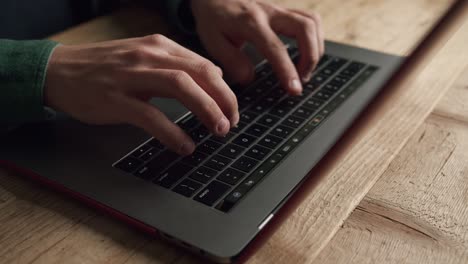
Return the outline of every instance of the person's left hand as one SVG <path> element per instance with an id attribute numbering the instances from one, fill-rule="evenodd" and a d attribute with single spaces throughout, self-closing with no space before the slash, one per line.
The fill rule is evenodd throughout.
<path id="1" fill-rule="evenodd" d="M 246 55 L 240 50 L 245 42 L 252 42 L 272 65 L 283 87 L 291 94 L 300 94 L 302 90 L 301 79 L 304 83 L 309 80 L 311 75 L 324 51 L 324 36 L 321 26 L 320 17 L 316 14 L 309 14 L 301 11 L 283 8 L 266 2 L 251 0 L 191 0 L 191 6 L 200 39 L 207 50 L 214 58 L 220 62 L 227 73 L 235 80 L 242 83 L 246 83 L 252 80 L 254 76 L 254 68 Z M 292 37 L 297 40 L 300 56 L 297 69 L 289 57 L 286 48 L 276 34 Z"/>

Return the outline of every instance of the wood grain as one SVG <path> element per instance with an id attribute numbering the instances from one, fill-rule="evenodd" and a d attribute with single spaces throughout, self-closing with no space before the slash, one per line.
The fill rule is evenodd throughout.
<path id="1" fill-rule="evenodd" d="M 464 14 L 468 13 L 468 6 L 465 4 L 459 20 L 452 29 L 457 33 L 447 42 L 440 40 L 445 45 L 427 51 L 419 63 L 413 66 L 410 72 L 397 82 L 390 86 L 385 94 L 385 99 L 378 100 L 379 105 L 372 109 L 351 133 L 355 133 L 352 137 L 348 135 L 349 141 L 340 146 L 340 152 L 320 174 L 319 183 L 307 189 L 308 195 L 297 209 L 292 213 L 281 227 L 253 259 L 255 264 L 266 261 L 262 257 L 274 259 L 280 262 L 308 263 L 313 261 L 322 248 L 326 245 L 338 228 L 381 175 L 409 137 L 430 113 L 437 102 L 445 92 L 453 83 L 467 65 L 468 52 L 465 48 L 468 37 L 468 20 L 464 19 Z M 450 71 L 442 71 L 452 60 L 456 61 Z M 451 37 L 449 29 L 444 34 Z"/>
<path id="2" fill-rule="evenodd" d="M 317 259 L 318 263 L 455 263 L 468 263 L 468 194 L 467 190 L 468 182 L 468 151 L 468 125 L 449 118 L 431 115 L 417 131 L 356 209 L 346 221 L 339 231 Z"/>
<path id="3" fill-rule="evenodd" d="M 270 2 L 276 3 L 287 8 L 291 8 L 320 13 L 327 39 L 394 54 L 409 55 L 419 42 L 430 30 L 436 22 L 455 0 L 439 0 L 435 1 L 425 0 L 395 0 L 389 1 L 377 0 L 351 0 L 347 1 L 337 0 L 322 1 L 318 0 L 271 0 Z M 161 18 L 157 10 L 153 12 L 137 6 L 125 9 L 114 14 L 102 17 L 51 37 L 51 39 L 67 44 L 76 44 L 108 40 L 120 38 L 142 36 L 154 33 L 166 34 L 174 36 L 174 32 L 168 29 L 166 24 Z"/>
<path id="4" fill-rule="evenodd" d="M 409 137 L 424 119 L 447 88 L 437 86 L 439 79 L 449 85 L 462 70 L 461 64 L 467 60 L 466 52 L 455 52 L 463 49 L 466 39 L 452 39 L 445 43 L 454 34 L 466 37 L 466 22 L 462 33 L 457 31 L 461 23 L 449 29 L 429 51 L 427 58 L 423 58 L 413 69 L 393 83 L 365 117 L 360 121 L 320 167 L 313 172 L 318 174 L 306 187 L 301 203 L 271 238 L 249 261 L 255 263 L 300 263 L 313 261 L 379 177 Z M 37 186 L 15 175 L 0 170 L 0 263 L 187 263 L 204 262 L 187 253 L 157 239 L 147 237 L 130 228 L 64 197 Z M 453 1 L 404 0 L 386 1 L 358 0 L 346 1 L 333 0 L 325 1 L 278 1 L 282 4 L 307 10 L 315 9 L 322 13 L 324 24 L 330 39 L 396 54 L 408 54 L 440 17 Z M 66 43 L 72 44 L 143 35 L 156 32 L 170 34 L 159 18 L 146 11 L 136 8 L 98 19 L 53 37 L 53 39 Z M 452 68 L 444 71 L 442 65 L 450 64 Z"/>
<path id="5" fill-rule="evenodd" d="M 389 1 L 379 0 L 355 0 L 347 1 L 337 0 L 315 1 L 304 1 L 274 0 L 273 2 L 295 9 L 314 11 L 320 14 L 323 20 L 324 29 L 328 39 L 341 42 L 394 54 L 407 55 L 415 48 L 418 43 L 428 32 L 440 15 L 447 10 L 448 6 L 455 2 L 450 0 L 426 1 L 418 1 L 396 0 Z"/>

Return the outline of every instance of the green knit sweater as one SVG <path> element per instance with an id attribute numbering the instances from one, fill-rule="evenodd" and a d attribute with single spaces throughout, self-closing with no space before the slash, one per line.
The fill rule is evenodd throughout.
<path id="1" fill-rule="evenodd" d="M 47 112 L 43 104 L 43 89 L 48 62 L 51 54 L 58 43 L 50 40 L 41 40 L 19 41 L 0 39 L 0 127 L 7 125 L 15 125 L 24 123 L 41 121 L 45 118 Z M 187 31 L 183 26 L 179 16 L 179 10 L 181 3 L 185 0 L 165 0 L 163 5 L 170 21 L 183 31 Z"/>

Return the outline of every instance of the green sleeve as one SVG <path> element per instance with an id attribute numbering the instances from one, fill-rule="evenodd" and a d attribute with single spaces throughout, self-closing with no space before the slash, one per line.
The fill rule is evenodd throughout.
<path id="1" fill-rule="evenodd" d="M 48 61 L 51 54 L 57 43 L 52 41 L 46 40 L 18 41 L 0 39 L 0 125 L 11 125 L 44 120 L 45 114 L 43 103 L 43 88 Z"/>

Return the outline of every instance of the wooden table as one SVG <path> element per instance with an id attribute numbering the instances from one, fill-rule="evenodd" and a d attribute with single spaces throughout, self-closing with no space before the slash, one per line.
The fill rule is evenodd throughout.
<path id="1" fill-rule="evenodd" d="M 248 263 L 468 263 L 468 119 L 468 63 L 468 2 L 463 0 L 403 69 L 390 83 L 346 134 L 312 172 L 312 176 L 256 241 Z M 10 172 L 0 170 L 0 263 L 189 263 L 206 262 L 156 238 L 149 237 L 77 202 L 40 186 Z M 275 0 L 280 4 L 305 10 L 316 10 L 322 14 L 328 39 L 401 55 L 409 55 L 455 1 L 451 0 L 428 1 L 424 0 L 352 0 L 348 1 L 334 0 Z M 80 43 L 143 35 L 155 32 L 170 34 L 162 20 L 150 12 L 137 8 L 129 8 L 106 17 L 102 17 L 52 37 L 64 43 Z"/>

